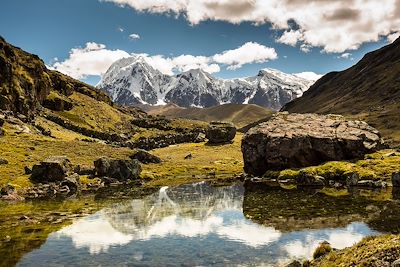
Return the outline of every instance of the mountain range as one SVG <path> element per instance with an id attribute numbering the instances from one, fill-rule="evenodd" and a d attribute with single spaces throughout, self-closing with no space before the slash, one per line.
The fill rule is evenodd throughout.
<path id="1" fill-rule="evenodd" d="M 101 80 L 97 87 L 109 94 L 113 101 L 121 105 L 133 106 L 146 104 L 153 105 L 172 103 L 182 107 L 198 107 L 205 108 L 228 103 L 239 104 L 254 104 L 275 110 L 279 110 L 283 105 L 301 96 L 314 82 L 295 75 L 287 74 L 274 69 L 263 69 L 255 76 L 251 77 L 231 79 L 223 79 L 217 78 L 200 69 L 192 69 L 174 76 L 165 75 L 147 63 L 145 58 L 139 55 L 121 59 L 112 64 Z"/>

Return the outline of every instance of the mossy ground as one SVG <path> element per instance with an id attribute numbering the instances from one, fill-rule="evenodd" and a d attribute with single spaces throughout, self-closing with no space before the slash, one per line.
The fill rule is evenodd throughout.
<path id="1" fill-rule="evenodd" d="M 105 144 L 94 142 L 86 142 L 75 139 L 77 138 L 84 137 L 72 132 L 59 129 L 53 124 L 47 121 L 41 123 L 47 123 L 51 130 L 57 138 L 46 137 L 41 135 L 32 133 L 30 134 L 25 133 L 17 134 L 15 130 L 9 125 L 6 126 L 6 135 L 0 139 L 0 156 L 10 162 L 5 165 L 0 165 L 0 187 L 8 183 L 12 184 L 18 188 L 22 188 L 32 186 L 28 175 L 25 175 L 24 168 L 26 166 L 30 168 L 44 159 L 49 156 L 59 155 L 63 155 L 68 157 L 74 165 L 83 165 L 92 166 L 94 160 L 101 156 L 107 156 L 113 158 L 122 158 L 127 157 L 132 154 L 132 150 L 125 148 L 116 148 Z"/>
<path id="2" fill-rule="evenodd" d="M 346 249 L 338 251 L 333 251 L 321 259 L 311 263 L 311 266 L 320 266 L 329 267 L 334 266 L 338 267 L 353 266 L 391 266 L 384 263 L 385 260 L 390 263 L 400 258 L 400 235 L 383 235 L 385 236 L 369 237 L 364 239 L 356 245 Z"/>
<path id="3" fill-rule="evenodd" d="M 153 153 L 158 156 L 163 160 L 163 164 L 150 164 L 143 167 L 142 178 L 149 180 L 150 185 L 175 185 L 187 182 L 195 182 L 209 179 L 210 180 L 230 178 L 243 172 L 243 163 L 240 145 L 242 134 L 237 134 L 232 143 L 220 145 L 210 145 L 206 143 L 189 144 L 179 144 L 164 148 L 154 150 Z M 189 154 L 193 155 L 189 160 L 184 158 Z"/>
<path id="4" fill-rule="evenodd" d="M 344 181 L 346 176 L 347 175 L 353 172 L 357 172 L 360 176 L 360 180 L 379 180 L 389 182 L 391 179 L 392 173 L 400 170 L 400 153 L 395 150 L 388 149 L 386 150 L 382 150 L 375 153 L 366 155 L 363 160 L 349 161 L 332 161 L 317 166 L 313 166 L 301 169 L 303 171 L 309 174 L 322 176 L 323 178 L 339 181 Z M 282 179 L 294 179 L 299 175 L 300 170 L 287 169 L 279 172 L 268 172 L 264 175 L 267 177 Z"/>
<path id="5" fill-rule="evenodd" d="M 0 157 L 7 159 L 10 164 L 0 165 L 0 187 L 9 183 L 20 189 L 31 186 L 29 175 L 24 174 L 24 166 L 31 167 L 49 156 L 60 155 L 67 156 L 74 165 L 80 165 L 93 166 L 93 161 L 102 156 L 113 158 L 127 159 L 134 151 L 128 148 L 117 148 L 68 130 L 52 122 L 42 118 L 37 118 L 36 123 L 51 131 L 53 137 L 48 137 L 38 134 L 31 126 L 31 133 L 20 133 L 10 124 L 5 125 L 6 135 L 0 139 Z M 233 143 L 216 146 L 212 146 L 205 143 L 191 144 L 181 144 L 151 151 L 156 155 L 161 157 L 164 163 L 156 164 L 142 165 L 143 170 L 142 179 L 150 180 L 149 185 L 168 185 L 210 179 L 230 178 L 242 172 L 243 164 L 240 147 L 241 134 L 238 134 Z M 192 159 L 183 159 L 188 153 L 192 153 Z M 85 183 L 92 182 L 86 177 L 82 177 Z M 94 142 L 82 141 L 90 139 Z"/>

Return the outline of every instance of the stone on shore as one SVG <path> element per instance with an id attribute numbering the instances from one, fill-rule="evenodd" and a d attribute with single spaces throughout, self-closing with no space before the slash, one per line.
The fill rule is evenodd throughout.
<path id="1" fill-rule="evenodd" d="M 343 116 L 337 115 L 297 114 L 290 114 L 286 112 L 282 112 L 274 115 L 270 120 L 255 127 L 249 130 L 242 140 L 242 150 L 244 161 L 244 169 L 246 173 L 257 176 L 262 176 L 267 170 L 281 170 L 289 168 L 299 168 L 317 165 L 327 161 L 336 161 L 363 158 L 364 154 L 372 153 L 385 147 L 384 143 L 378 131 L 363 121 L 354 121 L 346 120 Z M 354 180 L 349 182 L 353 184 Z"/>
<path id="2" fill-rule="evenodd" d="M 32 170 L 31 181 L 44 183 L 49 182 L 53 182 L 62 181 L 72 170 L 72 166 L 70 161 L 67 157 L 63 156 L 52 156 L 47 158 L 39 164 L 33 166 Z"/>

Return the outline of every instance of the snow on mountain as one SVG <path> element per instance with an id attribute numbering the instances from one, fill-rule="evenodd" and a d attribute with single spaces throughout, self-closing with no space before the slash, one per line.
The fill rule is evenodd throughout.
<path id="1" fill-rule="evenodd" d="M 247 104 L 255 104 L 277 110 L 290 101 L 301 96 L 314 82 L 294 75 L 284 73 L 274 69 L 266 69 L 260 70 L 257 76 L 227 80 L 216 78 L 200 69 L 193 69 L 174 76 L 168 76 L 155 69 L 140 55 L 121 59 L 112 64 L 101 80 L 97 87 L 107 92 L 116 103 L 123 105 L 132 105 L 145 104 L 156 105 L 168 103 L 173 103 L 182 107 L 210 107 L 226 103 Z"/>

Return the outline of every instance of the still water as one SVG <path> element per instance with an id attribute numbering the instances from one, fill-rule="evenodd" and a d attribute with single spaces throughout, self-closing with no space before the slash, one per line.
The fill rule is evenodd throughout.
<path id="1" fill-rule="evenodd" d="M 313 252 L 320 242 L 327 241 L 334 247 L 340 249 L 354 244 L 366 236 L 380 234 L 366 224 L 365 206 L 360 207 L 361 213 L 354 206 L 349 214 L 339 215 L 329 211 L 329 203 L 320 198 L 317 208 L 327 212 L 321 215 L 321 210 L 300 216 L 289 215 L 301 209 L 297 200 L 304 204 L 305 193 L 295 196 L 292 201 L 280 192 L 247 193 L 242 185 L 235 185 L 224 187 L 214 187 L 204 183 L 198 183 L 170 188 L 164 187 L 154 194 L 139 199 L 125 200 L 105 208 L 94 214 L 76 220 L 71 224 L 49 235 L 46 241 L 39 248 L 24 255 L 18 264 L 20 266 L 211 266 L 280 266 L 295 259 L 301 260 L 311 258 Z M 247 204 L 251 199 L 250 207 L 243 207 L 245 198 Z M 280 205 L 286 206 L 286 212 L 282 212 Z M 354 199 L 345 200 L 354 203 Z"/>

